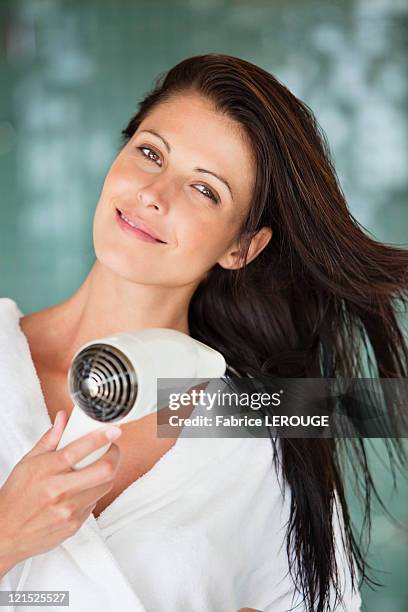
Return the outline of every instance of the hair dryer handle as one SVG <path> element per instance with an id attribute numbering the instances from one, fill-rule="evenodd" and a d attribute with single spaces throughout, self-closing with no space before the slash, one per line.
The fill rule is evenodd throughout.
<path id="1" fill-rule="evenodd" d="M 79 408 L 75 404 L 67 424 L 57 447 L 59 449 L 64 447 L 71 442 L 95 430 L 102 428 L 104 424 L 89 417 Z M 97 460 L 108 450 L 111 444 L 109 441 L 108 443 L 92 452 L 72 467 L 76 470 L 83 468 Z"/>

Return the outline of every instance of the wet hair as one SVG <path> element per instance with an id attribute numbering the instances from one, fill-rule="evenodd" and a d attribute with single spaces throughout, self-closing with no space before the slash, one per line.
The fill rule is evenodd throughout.
<path id="1" fill-rule="evenodd" d="M 255 186 L 248 215 L 242 223 L 240 238 L 242 255 L 245 260 L 250 239 L 254 232 L 265 226 L 273 229 L 272 239 L 255 259 L 238 270 L 227 270 L 216 264 L 196 289 L 189 306 L 189 326 L 191 335 L 220 351 L 232 367 L 243 376 L 263 376 L 327 378 L 364 376 L 365 368 L 372 377 L 407 377 L 408 349 L 398 317 L 397 305 L 406 306 L 408 297 L 408 251 L 374 240 L 350 212 L 333 166 L 327 141 L 310 108 L 267 71 L 240 58 L 211 53 L 185 59 L 160 76 L 122 132 L 122 145 L 126 144 L 153 108 L 179 94 L 198 93 L 211 101 L 215 109 L 236 121 L 248 136 L 256 164 Z M 334 587 L 335 607 L 341 599 L 341 588 L 335 553 L 333 514 L 338 503 L 342 516 L 346 554 L 354 588 L 359 574 L 362 581 L 375 584 L 360 541 L 355 537 L 346 496 L 342 457 L 347 454 L 363 491 L 364 529 L 370 531 L 370 498 L 378 493 L 370 470 L 366 442 L 361 438 L 345 441 L 341 439 L 280 438 L 279 467 L 292 494 L 286 540 L 290 572 L 309 609 L 321 612 L 331 609 L 331 592 Z M 388 455 L 392 466 L 405 459 L 399 441 L 391 438 L 387 443 Z M 276 441 L 271 434 L 274 450 L 273 457 L 277 462 Z"/>

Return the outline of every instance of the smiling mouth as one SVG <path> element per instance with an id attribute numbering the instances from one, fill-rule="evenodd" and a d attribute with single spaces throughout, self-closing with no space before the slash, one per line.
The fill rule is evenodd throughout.
<path id="1" fill-rule="evenodd" d="M 159 243 L 164 244 L 168 244 L 160 239 L 159 239 L 152 235 L 147 231 L 143 229 L 138 225 L 126 216 L 123 212 L 116 208 L 117 215 L 121 222 L 125 224 L 136 233 L 140 236 L 145 237 L 144 239 L 150 239 L 150 241 Z"/>

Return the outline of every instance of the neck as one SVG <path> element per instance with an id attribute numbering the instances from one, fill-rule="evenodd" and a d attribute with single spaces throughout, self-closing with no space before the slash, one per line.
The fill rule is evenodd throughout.
<path id="1" fill-rule="evenodd" d="M 72 296 L 65 301 L 48 309 L 44 322 L 47 326 L 47 338 L 56 349 L 53 353 L 58 362 L 53 363 L 53 367 L 60 372 L 66 372 L 75 353 L 87 342 L 125 331 L 156 327 L 173 329 L 189 334 L 188 319 L 188 311 L 189 303 L 197 285 L 189 285 L 178 287 L 170 287 L 140 284 L 134 283 L 116 275 L 109 269 L 96 260 L 83 284 Z"/>

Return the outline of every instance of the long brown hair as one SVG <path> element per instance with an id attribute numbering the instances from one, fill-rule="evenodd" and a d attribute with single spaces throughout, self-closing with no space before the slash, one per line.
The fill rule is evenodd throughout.
<path id="1" fill-rule="evenodd" d="M 406 306 L 408 297 L 408 251 L 378 242 L 369 236 L 349 210 L 331 161 L 328 143 L 310 108 L 296 97 L 270 73 L 242 59 L 222 54 L 206 54 L 185 59 L 157 79 L 152 91 L 146 96 L 122 133 L 125 145 L 154 106 L 174 95 L 188 91 L 198 92 L 212 101 L 216 108 L 238 122 L 249 136 L 256 159 L 256 181 L 250 211 L 241 229 L 242 253 L 245 258 L 249 236 L 264 225 L 273 228 L 272 239 L 258 257 L 240 270 L 226 270 L 216 264 L 197 289 L 190 304 L 189 323 L 192 336 L 218 349 L 237 372 L 245 376 L 270 375 L 284 377 L 364 377 L 364 347 L 372 351 L 374 358 L 368 361 L 369 374 L 375 377 L 407 377 L 408 350 L 397 315 L 397 302 Z M 330 586 L 334 585 L 337 603 L 341 598 L 332 525 L 334 500 L 339 500 L 343 516 L 347 556 L 354 585 L 356 564 L 362 579 L 368 579 L 367 564 L 352 530 L 340 461 L 339 440 L 282 438 L 280 442 L 280 465 L 291 492 L 291 507 L 287 535 L 287 550 L 290 571 L 310 610 L 329 610 Z M 352 465 L 359 471 L 365 494 L 365 517 L 369 525 L 369 499 L 376 488 L 369 469 L 364 441 L 360 438 L 351 445 L 357 459 Z"/>

